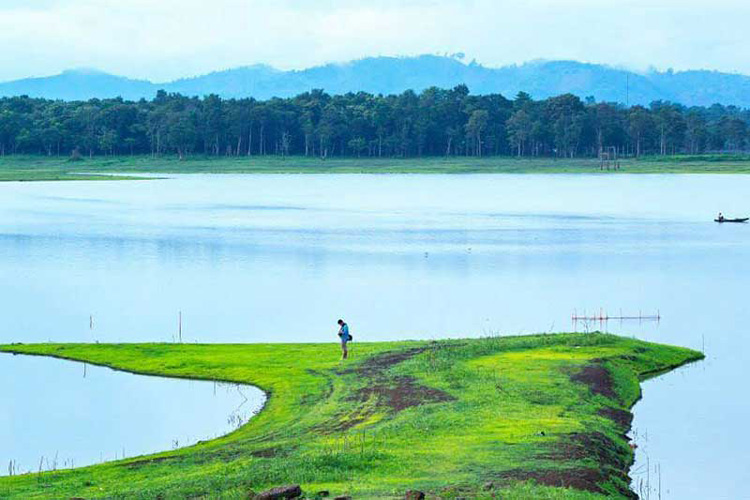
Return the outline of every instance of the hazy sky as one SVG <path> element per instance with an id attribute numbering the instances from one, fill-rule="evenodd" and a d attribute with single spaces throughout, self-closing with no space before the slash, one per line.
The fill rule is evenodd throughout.
<path id="1" fill-rule="evenodd" d="M 463 52 L 487 66 L 497 66 L 537 59 L 574 59 L 643 69 L 652 66 L 662 69 L 706 68 L 750 73 L 750 2 L 743 0 L 532 0 L 520 1 L 486 0 L 351 0 L 0 0 L 0 80 L 54 74 L 69 68 L 94 67 L 108 72 L 161 81 L 244 65 L 266 63 L 283 69 L 300 68 L 327 62 L 344 61 L 365 56 Z"/>

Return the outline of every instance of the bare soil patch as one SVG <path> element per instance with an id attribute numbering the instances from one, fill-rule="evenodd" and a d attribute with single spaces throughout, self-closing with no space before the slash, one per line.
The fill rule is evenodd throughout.
<path id="1" fill-rule="evenodd" d="M 603 473 L 599 470 L 591 468 L 576 468 L 574 469 L 556 469 L 534 470 L 519 469 L 507 471 L 498 475 L 496 479 L 502 482 L 521 481 L 532 481 L 538 484 L 555 487 L 573 488 L 601 494 L 607 493 L 597 484 L 605 480 Z"/>
<path id="2" fill-rule="evenodd" d="M 345 371 L 342 373 L 356 373 L 361 376 L 372 378 L 380 377 L 392 367 L 428 350 L 428 347 L 420 347 L 398 351 L 391 351 L 379 354 L 368 359 L 357 367 Z"/>
<path id="3" fill-rule="evenodd" d="M 397 413 L 411 407 L 455 400 L 453 396 L 443 391 L 418 384 L 415 378 L 406 376 L 396 376 L 389 374 L 390 368 L 426 351 L 429 347 L 421 347 L 398 351 L 385 352 L 369 359 L 358 366 L 344 370 L 341 374 L 355 374 L 360 380 L 364 380 L 365 385 L 353 393 L 348 400 L 360 403 L 354 411 L 339 413 L 330 421 L 313 429 L 322 433 L 331 433 L 345 431 L 365 421 L 381 409 L 385 408 L 390 413 Z M 365 403 L 375 401 L 373 406 Z"/>
<path id="4" fill-rule="evenodd" d="M 443 391 L 417 384 L 413 377 L 398 376 L 386 381 L 378 382 L 357 391 L 354 397 L 360 401 L 364 402 L 374 397 L 377 401 L 378 406 L 388 406 L 393 412 L 398 412 L 408 408 L 425 404 L 453 401 L 454 397 Z"/>
<path id="5" fill-rule="evenodd" d="M 598 411 L 598 414 L 613 421 L 623 432 L 627 432 L 631 427 L 633 416 L 629 411 L 617 408 L 607 407 Z"/>
<path id="6" fill-rule="evenodd" d="M 595 461 L 597 466 L 594 470 L 598 472 L 599 477 L 595 482 L 604 482 L 607 477 L 619 477 L 622 487 L 618 493 L 627 498 L 637 498 L 627 486 L 631 481 L 626 472 L 629 465 L 627 457 L 613 440 L 604 434 L 599 432 L 591 433 L 573 433 L 566 436 L 560 441 L 552 445 L 548 453 L 542 454 L 539 458 L 557 461 L 582 461 L 591 460 Z M 589 474 L 574 474 L 572 478 L 568 478 L 569 484 L 568 486 L 589 491 L 597 491 L 591 486 L 586 486 L 584 480 L 592 480 L 593 476 Z M 565 469 L 561 472 L 569 473 Z"/>
<path id="7" fill-rule="evenodd" d="M 599 394 L 611 399 L 617 399 L 617 396 L 613 388 L 613 384 L 611 376 L 608 370 L 600 364 L 596 363 L 586 365 L 579 371 L 570 376 L 572 381 L 585 384 L 589 387 L 592 393 Z"/>

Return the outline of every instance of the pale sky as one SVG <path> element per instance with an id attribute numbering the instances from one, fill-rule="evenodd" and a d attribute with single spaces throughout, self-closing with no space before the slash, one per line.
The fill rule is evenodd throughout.
<path id="1" fill-rule="evenodd" d="M 88 67 L 126 76 L 162 81 L 256 63 L 269 64 L 282 69 L 302 68 L 329 62 L 340 62 L 367 56 L 434 54 L 461 52 L 487 66 L 499 66 L 537 59 L 573 59 L 633 68 L 715 69 L 750 74 L 750 2 L 739 0 L 532 0 L 511 2 L 502 0 L 350 0 L 0 0 L 0 80 L 55 74 L 70 68 Z"/>

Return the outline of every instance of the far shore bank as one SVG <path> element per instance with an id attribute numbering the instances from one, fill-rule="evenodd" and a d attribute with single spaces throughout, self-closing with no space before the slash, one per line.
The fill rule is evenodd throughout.
<path id="1" fill-rule="evenodd" d="M 175 156 L 100 156 L 72 161 L 65 157 L 27 156 L 0 156 L 0 181 L 121 180 L 134 180 L 126 174 L 189 174 L 194 173 L 227 174 L 588 174 L 611 175 L 636 174 L 750 174 L 750 154 L 726 155 L 670 156 L 620 160 L 618 169 L 614 164 L 602 165 L 597 159 L 484 157 L 396 158 L 331 158 L 262 156 L 221 157 L 189 156 L 181 160 Z"/>

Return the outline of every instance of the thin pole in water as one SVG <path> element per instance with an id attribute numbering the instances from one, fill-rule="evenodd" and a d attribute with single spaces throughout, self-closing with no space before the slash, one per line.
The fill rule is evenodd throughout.
<path id="1" fill-rule="evenodd" d="M 658 496 L 659 500 L 663 499 L 662 498 L 661 489 L 661 466 L 662 465 L 658 464 Z"/>

